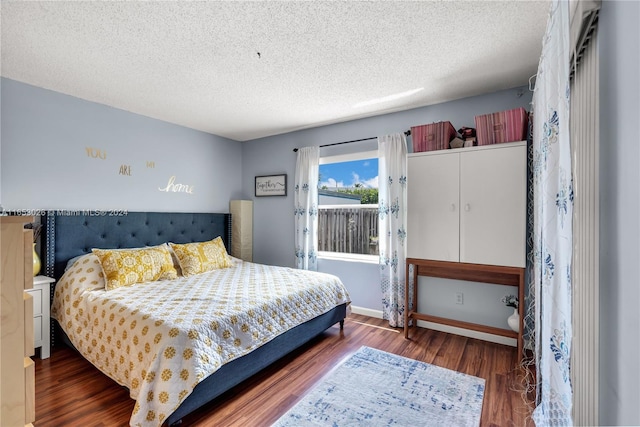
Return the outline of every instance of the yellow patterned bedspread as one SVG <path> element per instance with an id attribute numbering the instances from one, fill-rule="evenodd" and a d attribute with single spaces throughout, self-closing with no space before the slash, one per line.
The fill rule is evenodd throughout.
<path id="1" fill-rule="evenodd" d="M 120 384 L 128 387 L 131 396 L 136 402 L 130 421 L 131 426 L 159 426 L 192 391 L 198 383 L 221 367 L 225 363 L 242 356 L 295 326 L 329 311 L 338 305 L 349 302 L 349 296 L 341 281 L 333 275 L 237 261 L 235 266 L 173 281 L 156 281 L 107 291 L 87 289 L 79 285 L 80 280 L 70 280 L 66 273 L 56 287 L 52 316 L 58 321 L 80 353 L 99 369 Z"/>

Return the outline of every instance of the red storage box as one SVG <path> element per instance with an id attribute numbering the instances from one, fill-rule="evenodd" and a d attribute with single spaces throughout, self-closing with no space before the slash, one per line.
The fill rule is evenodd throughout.
<path id="1" fill-rule="evenodd" d="M 411 134 L 413 145 L 413 152 L 420 152 L 437 150 L 448 149 L 450 141 L 456 136 L 456 131 L 450 122 L 446 121 L 413 127 L 411 127 Z"/>
<path id="2" fill-rule="evenodd" d="M 483 115 L 475 116 L 476 133 L 477 137 L 478 145 L 486 145 L 526 140 L 528 128 L 528 114 L 524 108 L 517 108 L 515 109 Z"/>

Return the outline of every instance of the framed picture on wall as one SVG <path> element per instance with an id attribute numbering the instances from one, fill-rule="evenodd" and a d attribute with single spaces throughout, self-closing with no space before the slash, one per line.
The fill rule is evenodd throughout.
<path id="1" fill-rule="evenodd" d="M 255 176 L 255 197 L 276 196 L 287 196 L 287 174 L 277 174 L 279 175 Z"/>

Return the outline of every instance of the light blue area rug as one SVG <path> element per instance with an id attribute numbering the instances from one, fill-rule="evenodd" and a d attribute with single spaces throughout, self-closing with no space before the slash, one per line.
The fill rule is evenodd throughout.
<path id="1" fill-rule="evenodd" d="M 486 380 L 364 346 L 341 364 L 316 386 L 274 424 L 274 426 L 329 426 L 333 427 L 358 426 L 479 426 Z"/>

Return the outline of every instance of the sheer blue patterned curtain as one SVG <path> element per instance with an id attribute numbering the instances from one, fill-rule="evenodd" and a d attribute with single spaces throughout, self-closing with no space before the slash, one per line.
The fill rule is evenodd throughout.
<path id="1" fill-rule="evenodd" d="M 538 69 L 533 102 L 533 172 L 534 210 L 533 239 L 533 281 L 535 316 L 535 350 L 538 385 L 536 406 L 533 413 L 533 418 L 537 426 L 572 426 L 572 405 L 573 395 L 570 380 L 570 362 L 572 331 L 571 294 L 572 228 L 573 197 L 569 125 L 569 64 L 570 58 L 569 37 L 569 1 L 554 0 L 551 5 L 549 18 Z"/>
<path id="2" fill-rule="evenodd" d="M 379 262 L 383 309 L 383 318 L 389 320 L 390 327 L 404 327 L 406 237 L 407 207 L 407 146 L 406 139 L 403 133 L 383 136 L 378 138 L 379 176 L 379 251 L 380 255 Z"/>
<path id="3" fill-rule="evenodd" d="M 299 148 L 296 165 L 294 193 L 295 243 L 296 267 L 300 269 L 311 270 L 317 270 L 317 252 L 318 194 L 319 166 L 319 147 L 305 147 Z"/>

